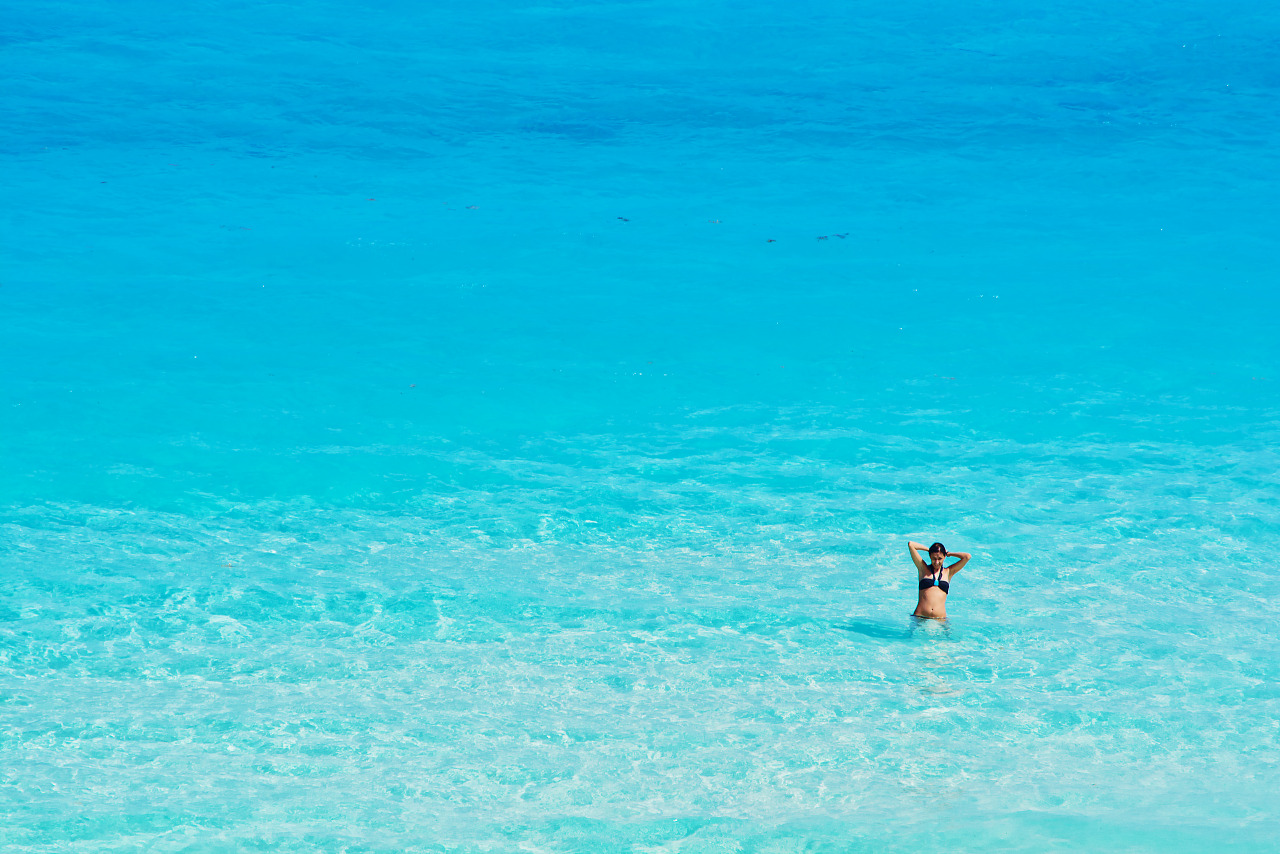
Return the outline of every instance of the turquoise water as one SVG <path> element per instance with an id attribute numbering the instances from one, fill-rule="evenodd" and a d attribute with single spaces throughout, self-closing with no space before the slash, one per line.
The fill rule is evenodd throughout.
<path id="1" fill-rule="evenodd" d="M 1262 851 L 1274 845 L 1280 765 L 1280 575 L 1280 344 L 1275 333 L 1280 13 L 1251 4 L 598 3 L 310 4 L 209 3 L 187 10 L 149 2 L 41 3 L 5 15 L 0 231 L 0 413 L 5 461 L 0 478 L 0 842 L 7 851 L 596 852 Z M 908 537 L 974 553 L 948 598 L 949 623 L 916 625 Z"/>

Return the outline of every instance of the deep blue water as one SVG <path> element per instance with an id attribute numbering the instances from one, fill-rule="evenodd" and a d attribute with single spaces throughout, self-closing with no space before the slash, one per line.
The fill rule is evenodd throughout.
<path id="1" fill-rule="evenodd" d="M 1280 12 L 1255 4 L 594 3 L 300 4 L 42 3 L 0 17 L 0 365 L 0 844 L 13 851 L 843 852 L 1264 850 L 1274 842 L 1280 763 L 1280 662 L 1272 642 L 1280 605 L 1280 355 L 1276 250 L 1280 188 Z M 948 625 L 915 626 L 908 537 L 975 554 L 951 589 Z"/>

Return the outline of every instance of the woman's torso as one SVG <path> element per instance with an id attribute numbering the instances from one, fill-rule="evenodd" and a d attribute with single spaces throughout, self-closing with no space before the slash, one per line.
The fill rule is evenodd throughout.
<path id="1" fill-rule="evenodd" d="M 919 575 L 919 590 L 917 607 L 914 616 L 942 619 L 946 617 L 946 602 L 950 582 L 949 573 L 945 567 L 937 570 L 930 567 Z"/>

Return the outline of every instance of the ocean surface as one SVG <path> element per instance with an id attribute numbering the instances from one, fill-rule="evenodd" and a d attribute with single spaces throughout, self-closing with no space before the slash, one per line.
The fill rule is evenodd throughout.
<path id="1" fill-rule="evenodd" d="M 7 852 L 980 852 L 1272 851 L 1280 828 L 1280 336 L 1280 9 L 1243 2 L 564 2 L 45 2 L 6 6 L 0 38 L 0 846 Z M 908 538 L 974 554 L 949 594 L 949 621 L 916 623 Z"/>

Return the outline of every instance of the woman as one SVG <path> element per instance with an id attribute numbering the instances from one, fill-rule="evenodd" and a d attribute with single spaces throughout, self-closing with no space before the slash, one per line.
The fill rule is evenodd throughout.
<path id="1" fill-rule="evenodd" d="M 936 542 L 928 547 L 929 564 L 922 559 L 919 553 L 927 547 L 909 540 L 908 546 L 910 555 L 918 570 L 919 584 L 918 604 L 913 616 L 924 618 L 946 619 L 945 605 L 951 579 L 966 565 L 971 556 L 967 553 L 948 553 L 943 544 Z M 949 566 L 943 566 L 944 559 L 952 556 L 960 559 Z"/>

